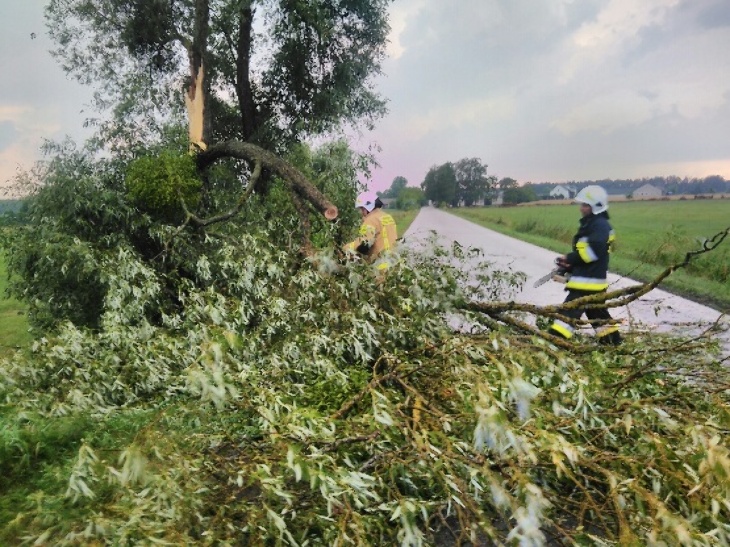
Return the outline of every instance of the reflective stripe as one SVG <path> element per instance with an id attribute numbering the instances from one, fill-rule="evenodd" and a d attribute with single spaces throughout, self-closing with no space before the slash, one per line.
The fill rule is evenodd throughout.
<path id="1" fill-rule="evenodd" d="M 390 250 L 390 243 L 386 233 L 384 229 L 381 233 L 381 237 L 383 242 L 383 250 L 386 251 Z"/>
<path id="2" fill-rule="evenodd" d="M 611 253 L 612 249 L 612 245 L 615 241 L 616 237 L 615 233 L 613 229 L 611 229 L 609 234 L 608 243 L 608 253 Z"/>
<path id="3" fill-rule="evenodd" d="M 388 269 L 396 263 L 397 259 L 392 253 L 386 252 L 382 252 L 373 264 L 377 270 L 383 271 Z"/>
<path id="4" fill-rule="evenodd" d="M 367 224 L 361 224 L 359 231 L 359 235 L 364 238 L 366 238 L 370 240 L 374 240 L 377 234 L 375 228 Z"/>
<path id="5" fill-rule="evenodd" d="M 550 329 L 555 331 L 567 339 L 572 338 L 574 330 L 572 326 L 564 322 L 559 320 L 555 320 L 553 324 L 551 325 Z"/>
<path id="6" fill-rule="evenodd" d="M 600 338 L 606 336 L 615 332 L 619 331 L 619 325 L 607 325 L 595 329 L 597 338 Z"/>
<path id="7" fill-rule="evenodd" d="M 583 277 L 574 275 L 569 278 L 566 284 L 566 288 L 573 289 L 591 291 L 601 291 L 607 289 L 608 283 L 606 279 Z"/>
<path id="8" fill-rule="evenodd" d="M 589 243 L 588 238 L 581 238 L 576 244 L 576 250 L 583 261 L 587 263 L 590 263 L 598 260 L 598 257 L 592 248 Z"/>
<path id="9" fill-rule="evenodd" d="M 383 228 L 380 235 L 381 235 L 383 242 L 383 247 L 385 251 L 390 250 L 391 246 L 387 231 L 385 228 L 387 226 L 395 225 L 394 219 L 389 214 L 384 214 L 381 218 L 381 224 Z"/>

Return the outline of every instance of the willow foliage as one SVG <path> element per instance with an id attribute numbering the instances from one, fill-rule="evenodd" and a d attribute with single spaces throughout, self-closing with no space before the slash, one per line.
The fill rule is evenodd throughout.
<path id="1" fill-rule="evenodd" d="M 505 328 L 478 328 L 478 317 L 459 313 L 465 301 L 477 298 L 508 298 L 520 275 L 496 271 L 486 264 L 468 270 L 450 266 L 454 260 L 471 261 L 474 252 L 458 247 L 408 253 L 381 279 L 365 264 L 342 264 L 325 252 L 297 265 L 264 235 L 250 235 L 197 260 L 197 275 L 210 280 L 209 287 L 186 290 L 184 306 L 155 325 L 143 320 L 143 308 L 159 299 L 159 275 L 123 249 L 108 263 L 108 284 L 101 329 L 95 332 L 67 323 L 57 335 L 39 340 L 28 355 L 19 354 L 0 365 L 0 388 L 8 434 L 2 437 L 10 473 L 23 473 L 23 449 L 12 450 L 27 428 L 74 418 L 90 425 L 60 469 L 62 484 L 34 493 L 6 526 L 5 540 L 58 544 L 107 543 L 358 545 L 546 544 L 552 541 L 585 544 L 726 545 L 730 539 L 730 457 L 724 435 L 730 426 L 727 371 L 701 347 L 669 352 L 667 340 L 634 338 L 620 354 L 597 351 L 574 355 Z M 119 423 L 137 424 L 123 437 Z M 112 430 L 127 442 L 109 441 Z"/>

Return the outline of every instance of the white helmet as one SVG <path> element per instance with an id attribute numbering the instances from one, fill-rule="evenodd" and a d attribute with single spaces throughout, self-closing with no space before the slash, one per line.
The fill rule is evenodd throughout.
<path id="1" fill-rule="evenodd" d="M 366 209 L 368 213 L 373 211 L 375 207 L 377 196 L 374 192 L 363 192 L 357 196 L 355 203 L 355 207 L 358 208 L 362 207 Z"/>
<path id="2" fill-rule="evenodd" d="M 608 196 L 606 191 L 602 187 L 595 185 L 584 187 L 574 198 L 574 201 L 585 204 L 590 205 L 594 214 L 599 214 L 608 210 Z"/>

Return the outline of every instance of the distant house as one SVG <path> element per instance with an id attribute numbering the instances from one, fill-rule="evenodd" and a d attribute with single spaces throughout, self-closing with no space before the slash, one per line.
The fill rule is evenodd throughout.
<path id="1" fill-rule="evenodd" d="M 498 206 L 503 205 L 504 201 L 504 191 L 500 190 L 501 191 L 498 191 L 496 196 L 494 200 L 492 201 L 492 205 L 494 205 Z"/>
<path id="2" fill-rule="evenodd" d="M 397 200 L 394 198 L 380 198 L 380 199 L 383 204 L 383 208 L 394 208 Z"/>
<path id="3" fill-rule="evenodd" d="M 663 193 L 661 189 L 654 186 L 650 184 L 645 184 L 633 192 L 632 195 L 635 198 L 655 198 L 662 197 Z"/>
<path id="4" fill-rule="evenodd" d="M 550 191 L 549 196 L 554 199 L 572 199 L 578 193 L 574 187 L 566 185 L 559 185 Z"/>

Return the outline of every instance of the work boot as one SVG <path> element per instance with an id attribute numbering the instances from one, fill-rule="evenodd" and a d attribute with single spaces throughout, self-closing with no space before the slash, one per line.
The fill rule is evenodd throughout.
<path id="1" fill-rule="evenodd" d="M 618 346 L 622 344 L 622 337 L 618 331 L 614 331 L 599 337 L 598 340 L 599 344 L 606 345 Z"/>

